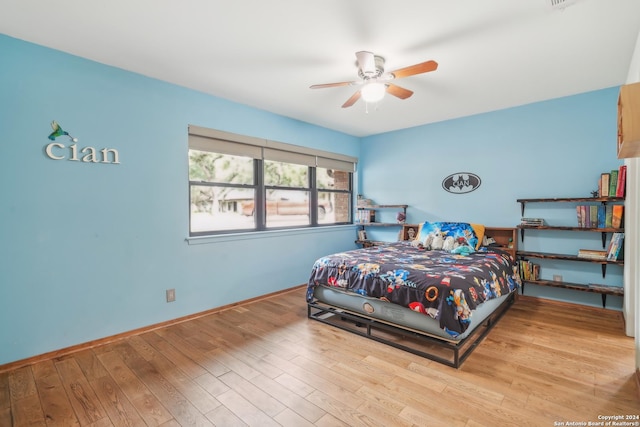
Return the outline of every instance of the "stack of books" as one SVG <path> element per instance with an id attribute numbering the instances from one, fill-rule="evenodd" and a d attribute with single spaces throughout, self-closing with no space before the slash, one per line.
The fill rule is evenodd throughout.
<path id="1" fill-rule="evenodd" d="M 541 218 L 521 218 L 521 225 L 530 226 L 543 226 L 545 221 Z"/>
<path id="2" fill-rule="evenodd" d="M 607 260 L 614 261 L 622 258 L 623 251 L 624 233 L 617 232 L 612 234 L 611 240 L 608 247 L 607 254 Z"/>
<path id="3" fill-rule="evenodd" d="M 598 260 L 606 260 L 609 252 L 602 250 L 579 249 L 578 253 L 578 257 L 583 258 Z"/>
<path id="4" fill-rule="evenodd" d="M 598 193 L 599 197 L 618 197 L 625 198 L 626 176 L 626 165 L 622 165 L 617 169 L 611 170 L 610 172 L 602 173 L 598 182 Z"/>
<path id="5" fill-rule="evenodd" d="M 624 211 L 624 205 L 618 204 L 610 204 L 602 205 L 576 205 L 576 212 L 578 227 L 591 228 L 621 228 L 623 225 L 622 219 Z"/>
<path id="6" fill-rule="evenodd" d="M 371 221 L 371 212 L 373 211 L 366 209 L 360 209 L 357 211 L 356 222 L 361 224 L 366 223 L 370 223 Z"/>
<path id="7" fill-rule="evenodd" d="M 524 280 L 539 280 L 540 266 L 529 261 L 525 260 L 519 260 L 519 268 L 520 278 Z"/>

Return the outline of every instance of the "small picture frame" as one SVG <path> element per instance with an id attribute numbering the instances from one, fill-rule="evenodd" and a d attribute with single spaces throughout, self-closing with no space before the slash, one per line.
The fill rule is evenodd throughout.
<path id="1" fill-rule="evenodd" d="M 363 241 L 369 240 L 367 238 L 366 230 L 358 230 L 358 240 Z"/>
<path id="2" fill-rule="evenodd" d="M 417 236 L 417 232 L 415 228 L 413 227 L 408 227 L 406 230 L 407 234 L 405 240 L 411 241 L 415 239 Z"/>
<path id="3" fill-rule="evenodd" d="M 399 233 L 398 240 L 403 241 L 410 241 L 414 240 L 417 236 L 418 232 L 418 227 L 414 225 L 404 224 L 401 229 Z"/>

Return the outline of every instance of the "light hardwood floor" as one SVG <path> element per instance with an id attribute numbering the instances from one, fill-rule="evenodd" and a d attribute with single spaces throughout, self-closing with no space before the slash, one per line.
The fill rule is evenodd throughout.
<path id="1" fill-rule="evenodd" d="M 125 426 L 152 425 L 175 426 L 207 425 L 296 426 L 555 426 L 570 422 L 598 422 L 599 416 L 640 415 L 640 406 L 635 382 L 633 339 L 623 335 L 623 321 L 619 312 L 520 298 L 463 365 L 457 370 L 306 318 L 304 289 L 299 288 L 283 294 L 46 361 L 0 373 L 0 426 Z"/>

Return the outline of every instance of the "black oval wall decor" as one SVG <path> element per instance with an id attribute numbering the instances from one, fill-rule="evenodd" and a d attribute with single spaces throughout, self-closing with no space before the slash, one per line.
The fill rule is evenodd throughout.
<path id="1" fill-rule="evenodd" d="M 471 192 L 477 189 L 481 185 L 481 181 L 480 177 L 472 173 L 466 172 L 459 172 L 448 176 L 442 182 L 442 186 L 445 191 L 456 194 L 462 194 Z"/>

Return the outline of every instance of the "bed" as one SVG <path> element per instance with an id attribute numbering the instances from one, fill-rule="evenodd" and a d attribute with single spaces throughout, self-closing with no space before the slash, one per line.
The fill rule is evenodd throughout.
<path id="1" fill-rule="evenodd" d="M 458 368 L 488 333 L 513 302 L 518 289 L 521 284 L 515 260 L 506 251 L 489 246 L 482 246 L 477 226 L 465 223 L 437 222 L 422 223 L 415 241 L 401 241 L 324 256 L 314 262 L 308 284 L 306 295 L 309 318 L 403 349 L 441 363 Z"/>

